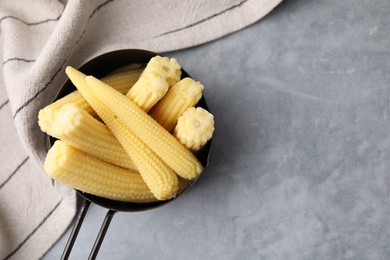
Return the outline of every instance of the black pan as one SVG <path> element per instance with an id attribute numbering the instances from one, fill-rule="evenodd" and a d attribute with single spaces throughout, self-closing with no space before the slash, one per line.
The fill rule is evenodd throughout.
<path id="1" fill-rule="evenodd" d="M 76 190 L 77 193 L 84 201 L 76 217 L 76 220 L 63 253 L 61 259 L 68 259 L 80 228 L 90 203 L 93 203 L 108 209 L 108 211 L 90 254 L 89 259 L 95 259 L 99 250 L 114 213 L 119 212 L 138 212 L 153 209 L 165 205 L 182 196 L 185 192 L 170 200 L 150 203 L 134 203 L 117 201 L 104 198 Z M 135 49 L 127 49 L 110 52 L 99 56 L 87 62 L 78 69 L 86 75 L 92 75 L 98 78 L 103 77 L 114 70 L 129 64 L 136 63 L 146 65 L 149 60 L 158 54 L 150 51 Z M 195 155 L 205 168 L 208 164 L 209 156 L 211 144 L 211 140 Z M 76 89 L 70 80 L 66 80 L 53 102 L 63 97 Z M 204 96 L 197 105 L 208 110 Z M 54 144 L 55 138 L 48 136 L 50 146 Z M 183 69 L 182 78 L 190 76 Z M 195 181 L 185 190 L 188 190 L 193 185 Z"/>

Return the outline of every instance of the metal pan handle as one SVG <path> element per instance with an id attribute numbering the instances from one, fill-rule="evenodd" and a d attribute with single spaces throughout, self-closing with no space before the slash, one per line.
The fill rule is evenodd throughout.
<path id="1" fill-rule="evenodd" d="M 85 199 L 79 211 L 77 216 L 76 221 L 73 227 L 62 255 L 60 260 L 64 260 L 68 259 L 80 229 L 91 202 L 89 200 Z"/>
<path id="2" fill-rule="evenodd" d="M 96 259 L 97 254 L 104 239 L 105 235 L 107 231 L 111 221 L 116 211 L 110 209 L 107 213 L 105 218 L 103 222 L 99 232 L 92 249 L 89 256 L 88 260 L 92 260 Z"/>
<path id="3" fill-rule="evenodd" d="M 69 257 L 76 239 L 84 219 L 89 207 L 91 203 L 89 200 L 85 199 L 77 215 L 76 220 L 61 257 L 61 260 L 67 260 Z M 90 260 L 96 259 L 97 255 L 109 226 L 112 219 L 116 211 L 110 209 L 107 213 L 98 234 L 92 249 L 88 258 Z"/>

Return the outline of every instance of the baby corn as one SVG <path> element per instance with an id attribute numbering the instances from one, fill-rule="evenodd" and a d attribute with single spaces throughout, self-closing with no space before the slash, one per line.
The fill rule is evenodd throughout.
<path id="1" fill-rule="evenodd" d="M 200 107 L 197 108 L 191 107 L 183 113 L 183 115 L 179 118 L 176 126 L 174 132 L 174 136 L 183 144 L 189 149 L 193 151 L 197 151 L 205 145 L 211 138 L 214 131 L 214 116 L 206 110 Z"/>
<path id="2" fill-rule="evenodd" d="M 92 87 L 90 87 L 85 79 L 85 75 L 71 67 L 67 67 L 66 72 L 70 79 L 91 105 L 99 116 L 106 124 L 131 158 L 139 171 L 142 177 L 156 198 L 163 200 L 171 198 L 175 196 L 178 190 L 178 179 L 174 172 L 169 168 L 145 145 L 142 142 L 133 132 L 122 124 L 111 111 L 106 108 L 105 104 L 96 98 Z M 115 90 L 113 90 L 127 100 L 131 101 L 127 98 Z M 107 84 L 108 88 L 112 89 Z"/>
<path id="3" fill-rule="evenodd" d="M 51 135 L 50 130 L 56 117 L 59 110 L 63 105 L 70 103 L 76 104 L 90 114 L 92 115 L 96 114 L 89 104 L 80 93 L 76 90 L 60 99 L 47 106 L 39 111 L 38 119 L 38 123 L 42 131 L 43 131 Z M 121 72 L 117 72 L 102 78 L 101 80 L 115 89 L 119 91 L 124 94 L 128 92 L 128 91 L 132 86 L 138 79 L 143 70 L 142 68 L 138 68 L 132 69 L 129 68 Z"/>
<path id="4" fill-rule="evenodd" d="M 168 90 L 169 86 L 165 79 L 153 72 L 149 73 L 143 73 L 139 79 L 129 91 L 126 96 L 132 100 L 140 107 L 144 110 L 148 111 L 165 95 Z"/>
<path id="5" fill-rule="evenodd" d="M 66 104 L 71 103 L 77 105 L 81 108 L 88 112 L 88 113 L 93 114 L 93 110 L 90 106 L 81 95 L 77 90 L 71 93 L 40 110 L 38 116 L 38 123 L 42 131 L 52 135 L 51 129 L 59 110 Z"/>
<path id="6" fill-rule="evenodd" d="M 138 80 L 126 95 L 140 107 L 147 112 L 164 96 L 170 87 L 180 80 L 181 74 L 181 68 L 179 64 L 176 59 L 170 59 L 166 57 L 154 56 L 148 63 Z"/>
<path id="7" fill-rule="evenodd" d="M 139 174 L 133 171 L 119 167 L 113 165 L 102 161 L 78 150 L 68 145 L 62 141 L 56 141 L 48 153 L 44 163 L 44 168 L 50 177 L 58 181 L 81 191 L 110 199 L 128 202 L 135 202 L 139 203 L 157 201 Z"/>
<path id="8" fill-rule="evenodd" d="M 160 200 L 166 200 L 176 196 L 179 189 L 179 181 L 177 175 L 151 150 L 120 121 L 116 119 L 108 124 L 111 130 L 118 139 L 135 163 L 144 180 L 156 198 Z"/>
<path id="9" fill-rule="evenodd" d="M 64 141 L 76 148 L 97 158 L 104 161 L 118 166 L 136 171 L 136 168 L 132 160 L 114 136 L 107 126 L 100 122 L 78 106 L 72 103 L 63 106 L 59 111 L 51 131 L 53 137 Z"/>
<path id="10" fill-rule="evenodd" d="M 205 87 L 199 82 L 197 82 L 190 78 L 184 78 L 173 86 L 162 99 L 156 105 L 152 110 L 150 114 L 155 120 L 169 132 L 173 131 L 177 122 L 177 120 L 182 114 L 186 110 L 190 107 L 195 106 L 202 96 L 202 92 Z"/>
<path id="11" fill-rule="evenodd" d="M 128 69 L 110 74 L 100 79 L 108 85 L 117 90 L 123 94 L 126 94 L 135 83 L 136 83 L 140 76 L 143 70 L 143 68 L 137 68 L 133 69 L 129 68 Z"/>
<path id="12" fill-rule="evenodd" d="M 87 76 L 85 79 L 98 99 L 112 111 L 115 115 L 121 121 L 137 136 L 159 156 L 167 165 L 173 169 L 175 173 L 184 178 L 189 179 L 193 179 L 197 177 L 202 170 L 202 166 L 195 156 L 187 149 L 173 136 L 168 132 L 144 111 L 132 101 L 124 96 L 101 81 L 91 76 Z M 132 158 L 135 163 L 134 157 Z"/>
<path id="13" fill-rule="evenodd" d="M 177 83 L 181 78 L 181 67 L 177 60 L 174 58 L 163 57 L 159 56 L 154 56 L 156 57 L 151 58 L 142 74 L 147 74 L 151 72 L 155 73 L 160 76 L 164 78 L 166 80 L 170 87 Z"/>

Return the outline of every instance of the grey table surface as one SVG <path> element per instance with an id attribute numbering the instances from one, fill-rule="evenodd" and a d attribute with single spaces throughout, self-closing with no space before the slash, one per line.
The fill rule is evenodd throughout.
<path id="1" fill-rule="evenodd" d="M 206 85 L 205 94 L 209 106 L 216 118 L 216 128 L 209 166 L 194 187 L 184 196 L 161 208 L 139 213 L 116 213 L 98 255 L 98 259 L 390 259 L 390 130 L 390 2 L 385 0 L 331 1 L 287 0 L 260 22 L 221 39 L 198 47 L 164 54 L 177 58 L 190 75 Z M 69 259 L 86 259 L 92 246 L 106 211 L 98 206 L 91 206 Z M 69 230 L 43 259 L 59 259 L 69 234 Z"/>

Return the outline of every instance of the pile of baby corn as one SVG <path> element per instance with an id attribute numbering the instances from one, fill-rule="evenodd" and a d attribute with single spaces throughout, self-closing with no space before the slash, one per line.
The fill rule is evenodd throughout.
<path id="1" fill-rule="evenodd" d="M 100 79 L 85 74 L 71 67 L 66 67 L 66 73 L 77 90 L 40 110 L 38 123 L 42 131 L 58 139 L 49 151 L 45 160 L 44 167 L 51 178 L 84 192 L 119 201 L 140 203 L 171 199 L 181 193 L 202 171 L 202 166 L 194 154 L 211 139 L 214 129 L 214 116 L 201 107 L 195 107 L 201 98 L 204 86 L 191 78 L 181 78 L 181 65 L 173 58 L 154 56 L 144 68 L 135 64 L 123 67 Z"/>

